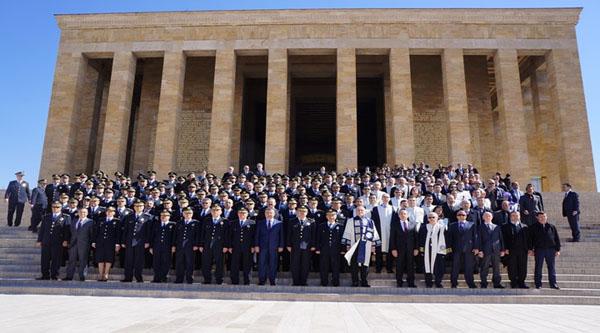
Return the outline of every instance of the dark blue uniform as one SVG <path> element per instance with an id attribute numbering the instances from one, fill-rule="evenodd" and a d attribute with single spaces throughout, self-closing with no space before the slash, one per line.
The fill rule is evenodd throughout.
<path id="1" fill-rule="evenodd" d="M 205 285 L 211 283 L 211 269 L 214 261 L 215 267 L 215 279 L 217 284 L 222 284 L 223 280 L 223 248 L 228 248 L 229 221 L 221 217 L 214 219 L 210 216 L 206 218 L 202 224 L 202 229 L 200 235 L 200 239 L 199 246 L 203 248 L 202 257 L 202 271 Z"/>
<path id="2" fill-rule="evenodd" d="M 5 194 L 5 199 L 8 199 L 8 213 L 7 218 L 8 226 L 13 226 L 13 217 L 16 211 L 16 216 L 14 220 L 14 225 L 19 226 L 21 222 L 23 212 L 25 203 L 29 201 L 31 195 L 28 183 L 23 180 L 19 183 L 16 179 L 8 183 L 8 185 Z"/>
<path id="3" fill-rule="evenodd" d="M 46 192 L 44 188 L 38 186 L 38 187 L 34 188 L 32 192 L 31 198 L 32 212 L 31 219 L 31 223 L 30 230 L 37 233 L 37 228 L 43 217 L 48 207 L 48 198 Z"/>
<path id="4" fill-rule="evenodd" d="M 251 250 L 254 245 L 254 240 L 256 229 L 256 221 L 247 218 L 244 222 L 237 220 L 232 221 L 230 227 L 229 246 L 232 250 L 231 257 L 231 268 L 230 270 L 231 282 L 235 285 L 239 284 L 239 277 L 240 265 L 242 270 L 245 285 L 249 285 L 249 274 L 252 267 L 252 252 Z"/>
<path id="5" fill-rule="evenodd" d="M 327 286 L 329 282 L 329 271 L 332 275 L 332 286 L 339 286 L 340 264 L 341 257 L 340 254 L 345 248 L 341 242 L 344 230 L 344 226 L 337 222 L 331 225 L 327 223 L 320 224 L 317 228 L 316 251 L 320 251 L 320 268 L 321 286 Z"/>
<path id="6" fill-rule="evenodd" d="M 120 244 L 121 232 L 122 228 L 120 219 L 114 218 L 110 221 L 106 218 L 94 221 L 94 226 L 92 238 L 92 243 L 95 243 L 95 259 L 97 263 L 113 263 L 115 258 L 116 245 Z"/>
<path id="7" fill-rule="evenodd" d="M 150 224 L 153 218 L 150 214 L 143 213 L 136 217 L 136 213 L 133 213 L 124 218 L 123 223 L 122 245 L 125 245 L 125 271 L 124 282 L 131 282 L 134 274 L 138 282 L 143 282 L 142 272 L 144 263 L 145 249 L 145 244 L 149 243 L 150 229 Z"/>
<path id="8" fill-rule="evenodd" d="M 307 285 L 307 280 L 309 271 L 311 254 L 311 248 L 315 248 L 316 238 L 316 232 L 317 224 L 314 219 L 306 218 L 301 222 L 299 218 L 295 218 L 290 221 L 291 225 L 287 237 L 287 246 L 291 248 L 291 270 L 293 282 L 293 285 L 299 286 L 303 286 Z"/>
<path id="9" fill-rule="evenodd" d="M 200 228 L 198 220 L 191 220 L 187 223 L 183 219 L 176 225 L 175 235 L 176 257 L 176 279 L 175 283 L 182 283 L 185 275 L 186 281 L 188 283 L 193 283 L 194 257 L 194 252 L 193 248 L 198 246 L 200 235 Z"/>
<path id="10" fill-rule="evenodd" d="M 41 243 L 41 265 L 42 279 L 57 279 L 58 271 L 62 261 L 62 243 L 67 240 L 68 233 L 68 229 L 70 225 L 70 217 L 65 214 L 58 214 L 55 216 L 51 213 L 44 216 L 39 231 L 37 241 Z"/>
<path id="11" fill-rule="evenodd" d="M 167 277 L 172 261 L 172 248 L 174 245 L 176 224 L 170 221 L 165 223 L 159 220 L 155 220 L 152 225 L 151 232 L 150 248 L 153 250 L 153 265 L 154 275 L 153 282 L 167 282 Z"/>

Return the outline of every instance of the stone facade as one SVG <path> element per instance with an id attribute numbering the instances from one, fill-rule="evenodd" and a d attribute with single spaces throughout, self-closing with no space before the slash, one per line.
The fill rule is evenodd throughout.
<path id="1" fill-rule="evenodd" d="M 378 9 L 226 11 L 62 15 L 56 17 L 62 31 L 41 166 L 41 177 L 60 172 L 90 172 L 98 168 L 109 173 L 120 170 L 133 174 L 154 168 L 162 178 L 169 170 L 183 172 L 207 169 L 220 174 L 229 165 L 240 166 L 243 147 L 244 83 L 247 78 L 267 80 L 264 162 L 269 172 L 286 172 L 292 168 L 290 152 L 295 123 L 290 116 L 290 85 L 294 78 L 328 74 L 332 67 L 336 80 L 336 169 L 358 167 L 357 94 L 357 57 L 384 59 L 380 68 L 361 64 L 361 74 L 382 79 L 385 125 L 377 131 L 385 131 L 384 158 L 390 165 L 424 160 L 429 163 L 475 163 L 486 177 L 497 171 L 508 172 L 524 184 L 539 176 L 545 190 L 557 190 L 561 182 L 570 181 L 579 191 L 594 191 L 596 186 L 575 32 L 581 8 L 561 9 Z M 335 62 L 333 67 L 326 63 L 304 64 L 291 73 L 287 62 L 294 56 L 332 56 Z M 266 71 L 252 64 L 238 68 L 241 57 L 265 56 Z"/>

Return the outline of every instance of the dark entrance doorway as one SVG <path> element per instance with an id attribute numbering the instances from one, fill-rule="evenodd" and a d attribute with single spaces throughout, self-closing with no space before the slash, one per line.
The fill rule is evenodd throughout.
<path id="1" fill-rule="evenodd" d="M 267 78 L 246 78 L 244 81 L 244 86 L 242 112 L 240 166 L 247 165 L 253 166 L 259 163 L 264 163 L 266 123 L 266 108 Z"/>
<path id="2" fill-rule="evenodd" d="M 324 166 L 329 170 L 334 170 L 336 165 L 336 83 L 335 78 L 292 78 L 291 96 L 290 153 L 290 171 L 294 173 L 312 171 Z"/>
<path id="3" fill-rule="evenodd" d="M 361 171 L 369 165 L 372 169 L 385 163 L 385 120 L 384 107 L 385 103 L 384 99 L 383 78 L 357 78 L 357 108 L 358 166 Z"/>

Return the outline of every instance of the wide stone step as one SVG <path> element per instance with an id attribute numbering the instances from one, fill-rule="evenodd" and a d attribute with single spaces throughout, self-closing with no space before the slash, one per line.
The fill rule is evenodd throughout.
<path id="1" fill-rule="evenodd" d="M 557 277 L 559 285 L 563 288 L 592 290 L 597 291 L 597 295 L 600 296 L 600 281 L 562 280 Z M 27 279 L 32 280 L 39 276 L 40 272 L 0 272 L 0 278 L 5 279 Z M 370 276 L 369 281 L 370 285 L 374 287 L 386 287 L 393 288 L 397 285 L 395 279 L 387 278 L 379 278 L 375 276 Z M 123 277 L 122 273 L 116 271 L 111 273 L 109 279 L 112 281 L 120 281 Z M 277 281 L 281 285 L 292 285 L 292 279 L 288 277 L 278 277 Z M 351 280 L 349 276 L 343 276 L 340 280 L 341 286 L 351 286 Z M 309 286 L 320 286 L 320 279 L 311 277 L 308 281 Z M 88 273 L 87 279 L 93 281 L 97 280 L 100 276 L 94 271 Z M 420 275 L 415 282 L 418 287 L 425 287 L 424 279 Z M 146 272 L 142 275 L 145 281 L 151 281 L 153 277 L 152 273 Z M 447 274 L 442 282 L 446 287 L 450 286 L 449 276 Z M 195 281 L 199 283 L 204 280 L 198 271 L 195 276 Z M 466 283 L 464 282 L 464 278 L 460 275 L 459 282 L 459 287 L 466 287 Z M 543 283 L 548 286 L 547 276 L 543 275 Z M 174 274 L 170 274 L 169 277 L 171 282 L 175 280 Z M 59 277 L 64 277 L 65 271 L 61 269 Z M 507 285 L 510 281 L 504 277 L 503 284 Z M 532 277 L 527 282 L 533 288 Z M 258 277 L 254 276 L 252 278 L 253 283 L 256 283 Z M 475 281 L 479 287 L 480 280 L 476 277 Z M 230 280 L 227 276 L 224 283 L 228 284 Z M 492 288 L 492 282 L 488 280 L 489 288 Z"/>
<path id="2" fill-rule="evenodd" d="M 223 285 L 219 286 L 194 284 L 193 285 L 120 283 L 114 282 L 103 283 L 88 281 L 84 283 L 80 282 L 0 280 L 0 293 L 15 294 L 60 294 L 69 295 L 143 297 L 166 298 L 180 298 L 250 300 L 322 301 L 341 302 L 400 302 L 463 303 L 490 303 L 587 304 L 591 305 L 600 304 L 600 297 L 593 295 L 581 295 L 581 291 L 565 289 L 558 291 L 548 289 L 534 290 L 506 289 L 460 289 L 390 288 L 312 287 L 274 286 L 235 286 Z"/>

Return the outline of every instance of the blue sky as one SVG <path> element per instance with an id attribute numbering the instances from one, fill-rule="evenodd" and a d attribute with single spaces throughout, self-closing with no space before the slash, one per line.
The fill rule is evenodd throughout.
<path id="1" fill-rule="evenodd" d="M 239 9 L 308 8 L 391 8 L 395 7 L 414 8 L 439 7 L 585 7 L 577 29 L 579 46 L 597 178 L 600 179 L 600 114 L 594 111 L 600 109 L 600 68 L 595 61 L 600 53 L 600 44 L 597 40 L 600 29 L 600 1 L 589 0 L 585 1 L 511 1 L 400 1 L 379 1 L 375 0 L 353 1 L 208 1 L 108 0 L 64 1 L 47 0 L 23 1 L 4 1 L 0 7 L 0 29 L 3 33 L 0 61 L 2 70 L 0 78 L 0 188 L 4 188 L 16 170 L 23 170 L 31 182 L 37 181 L 59 37 L 59 30 L 52 14 L 145 11 Z"/>

